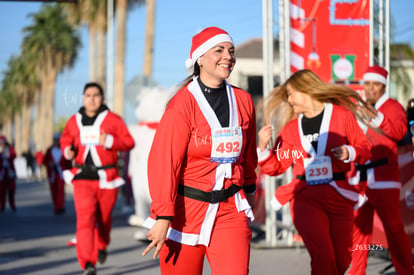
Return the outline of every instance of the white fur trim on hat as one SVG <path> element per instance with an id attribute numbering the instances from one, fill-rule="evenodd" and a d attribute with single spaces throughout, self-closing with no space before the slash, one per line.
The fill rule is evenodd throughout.
<path id="1" fill-rule="evenodd" d="M 220 43 L 226 42 L 230 42 L 233 43 L 232 38 L 227 34 L 219 34 L 215 36 L 214 36 L 206 41 L 195 50 L 193 52 L 190 59 L 185 60 L 186 69 L 191 70 L 193 67 L 198 58 L 200 57 L 216 45 Z"/>
<path id="2" fill-rule="evenodd" d="M 385 85 L 387 85 L 387 81 L 385 77 L 379 74 L 371 72 L 369 72 L 364 74 L 363 79 L 364 83 L 366 81 L 376 81 L 381 83 Z"/>

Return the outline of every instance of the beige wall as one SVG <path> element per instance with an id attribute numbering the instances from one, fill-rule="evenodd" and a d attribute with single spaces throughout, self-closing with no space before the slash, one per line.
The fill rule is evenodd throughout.
<path id="1" fill-rule="evenodd" d="M 247 89 L 247 76 L 258 76 L 263 75 L 263 64 L 262 60 L 258 59 L 246 58 L 237 58 L 235 67 L 229 79 L 229 82 L 243 89 Z M 273 73 L 277 77 L 280 73 L 280 68 L 279 61 L 275 60 Z"/>

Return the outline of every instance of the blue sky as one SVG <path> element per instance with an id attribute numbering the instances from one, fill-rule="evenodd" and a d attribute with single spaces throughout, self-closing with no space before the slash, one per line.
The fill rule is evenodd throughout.
<path id="1" fill-rule="evenodd" d="M 153 69 L 153 78 L 162 86 L 168 88 L 181 82 L 187 75 L 184 64 L 185 60 L 188 56 L 191 44 L 191 37 L 200 30 L 205 27 L 213 25 L 220 26 L 231 34 L 236 46 L 250 39 L 260 37 L 262 33 L 262 0 L 213 0 L 205 1 L 183 0 L 178 1 L 164 0 L 156 0 L 156 18 Z M 0 65 L 0 74 L 6 69 L 10 56 L 19 54 L 22 41 L 22 28 L 31 24 L 28 14 L 39 11 L 41 2 L 34 2 L 0 1 Z M 84 28 L 80 29 L 83 44 L 74 68 L 59 75 L 56 91 L 56 116 L 68 117 L 75 112 L 81 104 L 81 95 L 83 86 L 88 80 L 88 47 L 87 30 Z M 133 8 L 128 15 L 127 35 L 126 82 L 130 81 L 133 77 L 142 73 L 143 67 L 144 40 L 145 30 L 145 6 Z M 414 20 L 412 16 L 414 9 L 414 0 L 391 0 L 391 17 L 394 22 L 393 41 L 410 43 L 414 48 Z M 278 22 L 278 1 L 274 0 L 274 28 L 276 34 Z"/>

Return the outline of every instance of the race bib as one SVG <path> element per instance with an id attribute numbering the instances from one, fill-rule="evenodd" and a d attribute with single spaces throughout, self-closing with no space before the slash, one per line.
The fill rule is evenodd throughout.
<path id="1" fill-rule="evenodd" d="M 242 137 L 242 132 L 241 127 L 229 127 L 225 128 L 220 128 L 212 129 L 212 144 L 211 161 L 219 163 L 235 163 L 240 155 L 243 140 Z"/>
<path id="2" fill-rule="evenodd" d="M 313 158 L 305 158 L 304 161 L 306 180 L 307 184 L 310 185 L 323 184 L 327 184 L 333 180 L 332 166 L 330 156 L 320 156 Z"/>
<path id="3" fill-rule="evenodd" d="M 83 126 L 80 131 L 80 136 L 81 144 L 84 145 L 99 145 L 100 130 L 99 127 L 93 126 Z"/>

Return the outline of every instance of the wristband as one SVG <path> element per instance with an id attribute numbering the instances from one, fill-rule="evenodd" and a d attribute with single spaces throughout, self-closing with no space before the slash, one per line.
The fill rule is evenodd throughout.
<path id="1" fill-rule="evenodd" d="M 157 215 L 156 220 L 162 219 L 172 221 L 172 218 L 174 217 L 170 216 L 158 216 Z"/>

